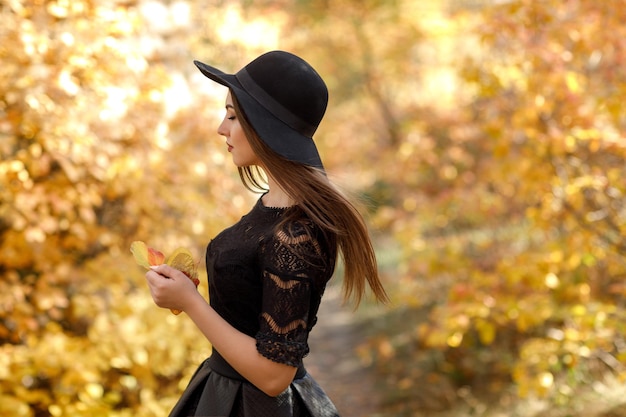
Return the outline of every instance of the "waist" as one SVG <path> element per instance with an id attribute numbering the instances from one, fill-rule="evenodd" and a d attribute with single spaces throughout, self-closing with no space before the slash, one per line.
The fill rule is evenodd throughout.
<path id="1" fill-rule="evenodd" d="M 221 375 L 230 379 L 241 381 L 248 381 L 226 361 L 217 350 L 213 350 L 212 355 L 205 361 L 211 369 Z M 307 372 L 303 364 L 301 364 L 297 369 L 294 380 L 303 378 Z"/>

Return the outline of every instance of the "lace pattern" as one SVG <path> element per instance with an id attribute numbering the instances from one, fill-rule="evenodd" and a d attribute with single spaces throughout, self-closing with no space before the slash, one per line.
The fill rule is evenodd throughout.
<path id="1" fill-rule="evenodd" d="M 256 339 L 258 351 L 266 357 L 277 362 L 298 366 L 309 351 L 308 334 L 317 321 L 316 316 L 324 289 L 334 270 L 336 254 L 333 243 L 328 241 L 327 236 L 302 214 L 278 228 L 287 210 L 263 207 L 260 198 L 254 208 L 236 224 L 225 230 L 213 239 L 207 249 L 207 269 L 209 280 L 210 301 L 215 310 L 234 327 Z"/>
<path id="2" fill-rule="evenodd" d="M 309 222 L 301 221 L 286 226 L 276 231 L 261 249 L 261 258 L 265 260 L 263 267 L 263 301 L 259 332 L 256 337 L 258 351 L 263 355 L 273 360 L 293 366 L 298 366 L 309 350 L 307 343 L 308 335 L 315 322 L 315 317 L 321 296 L 319 288 L 325 286 L 327 271 L 324 265 L 328 263 L 320 244 L 311 230 L 312 226 Z"/>

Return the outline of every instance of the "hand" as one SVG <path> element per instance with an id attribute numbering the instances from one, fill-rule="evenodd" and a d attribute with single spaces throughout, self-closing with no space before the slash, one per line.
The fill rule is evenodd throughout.
<path id="1" fill-rule="evenodd" d="M 152 266 L 145 276 L 153 299 L 156 305 L 160 307 L 184 311 L 194 297 L 199 295 L 195 285 L 184 273 L 168 265 L 165 264 L 157 266 Z"/>

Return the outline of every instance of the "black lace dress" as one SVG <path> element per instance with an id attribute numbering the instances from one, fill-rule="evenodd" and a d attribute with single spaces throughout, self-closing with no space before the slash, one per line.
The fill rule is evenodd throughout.
<path id="1" fill-rule="evenodd" d="M 254 208 L 237 223 L 219 234 L 208 246 L 206 257 L 211 305 L 223 318 L 240 331 L 255 338 L 258 352 L 271 360 L 298 368 L 295 379 L 285 391 L 276 397 L 268 396 L 247 381 L 232 368 L 216 350 L 197 370 L 179 401 L 172 411 L 169 417 L 205 416 L 209 417 L 338 417 L 338 412 L 322 389 L 303 367 L 302 358 L 310 352 L 307 342 L 309 333 L 314 325 L 324 289 L 334 270 L 336 253 L 322 232 L 301 214 L 277 229 L 284 216 L 292 217 L 295 208 L 268 208 L 259 199 Z"/>

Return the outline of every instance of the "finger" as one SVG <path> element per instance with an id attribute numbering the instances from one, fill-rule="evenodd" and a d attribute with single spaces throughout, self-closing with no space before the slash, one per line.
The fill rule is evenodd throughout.
<path id="1" fill-rule="evenodd" d="M 155 272 L 162 276 L 169 278 L 174 278 L 175 275 L 180 272 L 176 269 L 166 264 L 160 264 L 162 265 L 151 266 L 150 269 Z"/>
<path id="2" fill-rule="evenodd" d="M 166 271 L 164 274 L 162 269 L 155 270 L 153 269 L 148 271 L 147 271 L 145 275 L 147 280 L 150 285 L 157 286 L 168 285 L 164 282 L 169 280 L 174 281 L 178 280 L 173 275 L 169 276 L 165 274 L 170 272 Z"/>
<path id="3" fill-rule="evenodd" d="M 158 272 L 151 270 L 147 272 L 146 271 L 145 277 L 147 281 L 151 288 L 156 285 L 158 285 L 160 281 L 167 277 L 161 276 Z"/>

